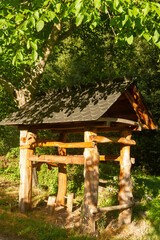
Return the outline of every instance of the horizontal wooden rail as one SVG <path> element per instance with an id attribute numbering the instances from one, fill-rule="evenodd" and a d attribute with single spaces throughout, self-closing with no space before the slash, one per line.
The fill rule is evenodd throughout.
<path id="1" fill-rule="evenodd" d="M 90 209 L 92 210 L 89 211 L 93 214 L 101 213 L 117 210 L 122 210 L 133 207 L 134 206 L 141 204 L 138 202 L 132 202 L 134 203 L 120 205 L 114 206 L 110 206 L 101 208 L 97 208 L 97 210 Z"/>
<path id="2" fill-rule="evenodd" d="M 84 165 L 84 156 L 82 155 L 69 155 L 65 156 L 53 155 L 43 155 L 39 156 L 35 155 L 31 155 L 28 160 L 37 162 L 48 163 L 56 163 L 71 164 L 75 164 Z M 122 159 L 119 157 L 113 156 L 109 156 L 101 155 L 100 157 L 100 161 L 104 162 L 107 161 L 119 161 Z"/>
<path id="3" fill-rule="evenodd" d="M 34 143 L 30 145 L 21 145 L 20 148 L 23 149 L 33 148 L 40 147 L 53 147 L 70 148 L 93 148 L 95 144 L 94 142 L 79 142 L 69 143 L 65 143 L 54 141 L 46 141 L 44 140 L 40 142 L 38 141 L 37 141 Z"/>
<path id="4" fill-rule="evenodd" d="M 90 137 L 91 140 L 96 142 L 99 143 L 119 143 L 127 145 L 136 145 L 136 142 L 133 140 L 129 140 L 123 137 L 112 137 L 106 138 L 108 137 L 100 136 L 93 135 L 91 136 Z"/>
<path id="5" fill-rule="evenodd" d="M 120 157 L 114 156 L 110 156 L 100 155 L 100 161 L 104 162 L 107 161 L 121 161 L 121 157 L 119 156 Z"/>
<path id="6" fill-rule="evenodd" d="M 52 162 L 56 163 L 71 164 L 78 164 L 83 165 L 84 163 L 84 156 L 82 155 L 68 156 L 52 155 L 42 155 L 40 156 L 34 155 L 30 157 L 29 158 L 30 161 L 47 162 L 45 163 Z"/>

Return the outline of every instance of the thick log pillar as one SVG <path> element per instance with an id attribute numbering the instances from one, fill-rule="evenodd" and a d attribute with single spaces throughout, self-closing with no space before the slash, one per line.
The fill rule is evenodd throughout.
<path id="1" fill-rule="evenodd" d="M 118 196 L 119 203 L 120 205 L 125 204 L 131 204 L 133 201 L 133 196 L 132 192 L 133 186 L 131 178 L 131 165 L 130 150 L 130 146 L 125 145 L 121 144 L 120 155 L 121 155 L 120 168 L 120 173 L 119 182 L 120 190 Z M 131 223 L 132 212 L 132 208 L 128 208 L 128 209 L 120 211 L 118 222 L 119 226 Z M 121 136 L 124 137 L 129 140 L 131 139 L 131 131 L 127 130 L 123 130 L 121 133 Z"/>
<path id="2" fill-rule="evenodd" d="M 97 211 L 98 194 L 99 174 L 99 155 L 96 143 L 95 144 L 94 148 L 85 148 L 84 153 L 84 159 L 85 157 L 84 164 L 84 200 L 82 208 L 82 225 L 83 231 L 87 233 L 91 233 L 95 232 L 95 220 L 92 213 Z M 92 141 L 91 140 L 90 136 L 96 135 L 95 131 L 89 132 L 91 131 L 85 131 L 84 136 L 85 143 L 86 142 Z"/>
<path id="3" fill-rule="evenodd" d="M 20 149 L 20 161 L 19 165 L 20 169 L 20 178 L 19 197 L 19 208 L 20 212 L 26 212 L 30 210 L 31 210 L 32 200 L 32 162 L 27 159 L 34 154 L 34 149 Z M 23 146 L 28 145 L 34 142 L 35 142 L 36 134 L 28 131 L 26 130 L 21 130 L 20 133 L 20 145 Z"/>
<path id="4" fill-rule="evenodd" d="M 67 173 L 66 164 L 61 164 L 60 162 L 59 166 L 58 171 L 59 169 L 58 182 L 58 191 L 56 203 L 57 206 L 60 206 L 65 204 L 65 198 L 67 190 Z M 62 148 L 59 147 L 58 149 L 59 155 L 65 156 L 66 154 L 66 149 Z M 61 133 L 60 136 L 60 141 L 62 142 L 66 142 L 66 133 Z"/>

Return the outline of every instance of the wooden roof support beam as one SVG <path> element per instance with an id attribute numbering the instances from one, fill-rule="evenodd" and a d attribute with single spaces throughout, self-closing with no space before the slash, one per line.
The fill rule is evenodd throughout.
<path id="1" fill-rule="evenodd" d="M 136 145 L 136 142 L 133 140 L 127 139 L 123 137 L 111 137 L 107 138 L 103 136 L 101 136 L 91 135 L 90 138 L 91 140 L 96 142 L 99 143 L 120 143 L 126 145 Z"/>
<path id="2" fill-rule="evenodd" d="M 134 109 L 138 118 L 139 122 L 143 128 L 150 129 L 156 129 L 156 127 L 150 115 L 142 101 L 140 95 L 134 86 L 133 91 L 133 93 L 132 93 L 128 90 L 125 91 L 125 94 L 130 103 Z"/>

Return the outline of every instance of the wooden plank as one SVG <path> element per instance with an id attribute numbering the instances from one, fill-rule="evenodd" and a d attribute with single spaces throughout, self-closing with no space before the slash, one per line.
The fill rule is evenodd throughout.
<path id="1" fill-rule="evenodd" d="M 97 145 L 96 147 L 96 144 L 94 148 L 85 148 L 84 153 L 84 159 L 85 157 L 84 166 L 84 192 L 83 211 L 83 216 L 84 216 L 82 220 L 83 228 L 86 233 L 91 233 L 95 232 L 95 220 L 92 215 L 90 211 L 92 208 L 95 212 L 97 208 L 98 195 L 99 175 L 99 155 Z M 96 135 L 95 130 L 91 131 L 93 132 L 87 131 L 85 131 L 84 136 L 85 142 L 91 141 L 90 140 L 90 136 L 92 135 Z"/>
<path id="2" fill-rule="evenodd" d="M 27 145 L 20 145 L 20 149 L 36 148 L 37 147 L 52 147 L 69 148 L 90 148 L 94 147 L 94 143 L 90 142 L 82 142 L 66 143 L 60 142 L 49 140 L 51 141 L 47 140 L 48 141 L 44 140 L 40 140 L 42 141 L 35 141 L 37 142 L 30 145 L 29 144 Z"/>
<path id="3" fill-rule="evenodd" d="M 90 138 L 92 141 L 96 141 L 98 143 L 119 143 L 127 145 L 136 145 L 136 142 L 133 140 L 127 139 L 123 137 L 109 137 L 109 138 L 102 136 L 98 136 L 92 135 L 94 136 L 90 136 Z"/>
<path id="4" fill-rule="evenodd" d="M 62 163 L 59 163 L 58 174 L 58 191 L 57 195 L 56 204 L 58 206 L 63 206 L 65 203 L 65 197 L 67 190 L 67 171 L 66 164 Z M 62 156 L 66 156 L 66 149 L 61 147 L 59 147 L 58 150 L 59 155 Z M 66 140 L 66 133 L 61 133 L 60 136 L 60 141 L 61 141 L 65 142 Z"/>
<path id="5" fill-rule="evenodd" d="M 119 182 L 120 190 L 118 196 L 119 203 L 120 205 L 127 204 L 132 204 L 133 202 L 133 196 L 132 191 L 133 185 L 132 187 L 131 172 L 131 165 L 130 150 L 130 146 L 121 145 L 120 156 L 121 156 L 120 167 L 120 173 Z M 132 212 L 132 208 L 129 208 L 125 210 L 121 210 L 120 212 L 118 221 L 119 225 L 122 225 L 131 223 Z M 131 132 L 128 130 L 124 130 L 121 132 L 121 136 L 124 137 L 129 140 L 130 138 L 131 140 Z"/>

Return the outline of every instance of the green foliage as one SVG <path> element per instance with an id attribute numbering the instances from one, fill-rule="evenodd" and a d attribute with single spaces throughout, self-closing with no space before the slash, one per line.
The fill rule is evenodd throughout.
<path id="1" fill-rule="evenodd" d="M 40 171 L 38 171 L 38 182 L 40 187 L 43 188 L 48 188 L 48 191 L 50 195 L 55 195 L 57 194 L 58 186 L 58 169 L 56 168 L 52 168 L 50 171 L 47 166 L 48 165 L 43 164 Z"/>

